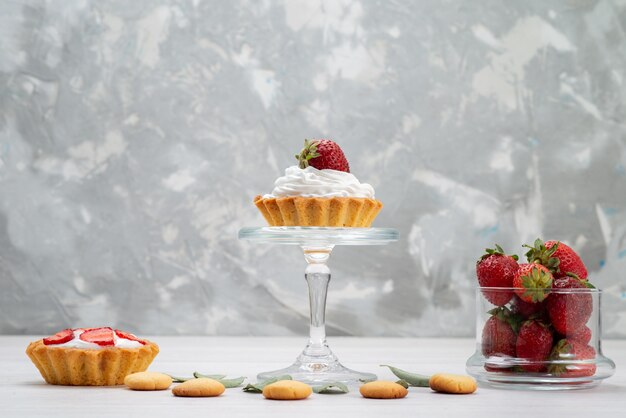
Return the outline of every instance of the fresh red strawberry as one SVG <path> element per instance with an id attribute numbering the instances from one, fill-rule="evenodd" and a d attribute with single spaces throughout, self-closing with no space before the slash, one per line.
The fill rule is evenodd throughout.
<path id="1" fill-rule="evenodd" d="M 541 302 L 549 296 L 549 290 L 552 285 L 553 277 L 549 269 L 540 264 L 532 263 L 530 264 L 520 264 L 519 269 L 513 279 L 513 287 L 516 287 L 515 292 L 524 302 L 535 303 Z"/>
<path id="2" fill-rule="evenodd" d="M 506 356 L 515 357 L 516 331 L 519 327 L 519 320 L 506 308 L 501 307 L 489 311 L 492 315 L 486 322 L 482 331 L 482 354 L 487 357 L 496 356 Z"/>
<path id="3" fill-rule="evenodd" d="M 552 334 L 546 325 L 538 321 L 532 320 L 525 322 L 521 327 L 517 337 L 516 346 L 516 354 L 518 358 L 525 359 L 531 363 L 521 365 L 522 369 L 529 372 L 539 372 L 543 370 L 545 366 L 541 363 L 547 359 L 551 351 L 553 340 Z"/>
<path id="4" fill-rule="evenodd" d="M 566 336 L 568 339 L 579 342 L 581 344 L 586 345 L 590 342 L 592 335 L 591 329 L 587 325 L 583 325 L 572 333 Z"/>
<path id="5" fill-rule="evenodd" d="M 594 375 L 596 371 L 596 364 L 583 361 L 595 359 L 596 353 L 594 348 L 585 344 L 569 339 L 561 339 L 554 347 L 550 356 L 550 360 L 559 360 L 558 364 L 549 365 L 548 372 L 563 377 L 585 377 Z M 563 363 L 563 360 L 572 360 L 574 363 Z"/>
<path id="6" fill-rule="evenodd" d="M 45 338 L 43 340 L 44 345 L 51 345 L 62 344 L 69 341 L 74 339 L 73 329 L 66 329 L 57 333 L 53 336 Z"/>
<path id="7" fill-rule="evenodd" d="M 541 317 L 545 312 L 546 304 L 546 300 L 536 303 L 530 303 L 525 301 L 521 299 L 515 294 L 511 302 L 511 311 L 515 314 L 519 315 L 527 319 L 531 317 Z"/>
<path id="8" fill-rule="evenodd" d="M 102 328 L 93 328 L 87 329 L 81 334 L 79 338 L 84 341 L 94 343 L 101 346 L 110 346 L 114 345 L 114 339 L 113 330 L 109 327 L 104 327 Z"/>
<path id="9" fill-rule="evenodd" d="M 350 172 L 348 161 L 340 147 L 334 141 L 327 139 L 319 139 L 315 140 L 304 140 L 304 147 L 296 157 L 299 162 L 299 166 L 302 170 L 309 166 L 315 167 L 320 170 L 326 169 L 330 169 L 339 171 Z"/>
<path id="10" fill-rule="evenodd" d="M 529 263 L 539 263 L 550 269 L 556 279 L 569 275 L 574 275 L 583 280 L 587 279 L 588 273 L 586 267 L 580 257 L 572 248 L 561 242 L 552 240 L 544 242 L 540 239 L 536 239 L 533 246 L 523 245 L 530 250 L 526 253 Z"/>
<path id="11" fill-rule="evenodd" d="M 516 255 L 511 256 L 507 256 L 499 245 L 495 244 L 495 249 L 485 249 L 486 253 L 479 259 L 476 265 L 476 272 L 479 284 L 482 287 L 510 288 L 513 284 L 513 278 L 519 268 Z M 513 295 L 513 291 L 496 289 L 492 290 L 483 288 L 482 293 L 489 302 L 497 306 L 502 306 L 509 302 Z"/>
<path id="12" fill-rule="evenodd" d="M 558 291 L 565 290 L 565 293 L 553 292 L 547 302 L 547 309 L 550 319 L 555 330 L 562 335 L 571 335 L 586 323 L 590 317 L 593 309 L 592 297 L 590 293 L 586 292 L 577 291 L 577 289 L 585 289 L 592 285 L 573 277 L 566 276 L 566 277 L 555 279 L 552 285 L 552 289 Z M 568 293 L 567 289 L 574 289 Z"/>
<path id="13" fill-rule="evenodd" d="M 120 338 L 127 339 L 132 341 L 136 341 L 144 345 L 145 345 L 145 341 L 142 340 L 137 338 L 134 334 L 129 333 L 116 329 L 115 330 L 115 334 Z"/>

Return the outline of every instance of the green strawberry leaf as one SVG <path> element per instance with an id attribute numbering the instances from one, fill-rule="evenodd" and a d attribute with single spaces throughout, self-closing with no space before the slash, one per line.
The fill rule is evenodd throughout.
<path id="1" fill-rule="evenodd" d="M 503 306 L 501 307 L 497 307 L 488 311 L 488 313 L 500 320 L 509 324 L 515 333 L 517 334 L 524 320 L 523 316 L 518 314 L 514 314 L 507 306 Z"/>
<path id="2" fill-rule="evenodd" d="M 484 259 L 490 256 L 491 255 L 506 255 L 505 251 L 503 249 L 500 245 L 496 244 L 495 245 L 495 249 L 487 248 L 485 250 L 485 254 L 480 257 L 479 262 Z M 516 255 L 510 255 L 510 257 L 514 259 L 516 262 L 520 258 Z"/>
<path id="3" fill-rule="evenodd" d="M 217 380 L 225 386 L 225 388 L 236 388 L 240 386 L 246 378 L 242 376 L 242 377 L 235 378 L 229 379 L 215 379 Z"/>
<path id="4" fill-rule="evenodd" d="M 429 382 L 430 376 L 414 373 L 408 372 L 404 370 L 391 366 L 387 365 L 379 365 L 382 367 L 388 367 L 393 374 L 397 377 L 407 382 L 410 386 L 419 387 L 429 387 Z"/>
<path id="5" fill-rule="evenodd" d="M 183 377 L 178 377 L 171 375 L 167 375 L 170 376 L 172 379 L 173 383 L 183 383 L 189 380 L 192 380 L 196 378 L 194 377 L 185 378 Z"/>
<path id="6" fill-rule="evenodd" d="M 316 386 L 312 388 L 314 393 L 323 394 L 342 394 L 350 392 L 348 388 L 344 383 L 340 382 L 331 382 L 320 386 Z"/>
<path id="7" fill-rule="evenodd" d="M 410 388 L 409 387 L 409 383 L 406 381 L 402 379 L 399 380 L 394 383 L 396 383 L 402 386 L 406 389 Z"/>
<path id="8" fill-rule="evenodd" d="M 283 380 L 292 380 L 292 377 L 289 375 L 283 375 L 268 379 L 264 381 L 258 382 L 254 384 L 250 383 L 242 389 L 244 392 L 257 393 L 262 393 L 264 387 L 275 382 Z"/>
<path id="9" fill-rule="evenodd" d="M 559 258 L 552 257 L 557 250 L 560 243 L 557 241 L 550 249 L 546 248 L 544 242 L 539 238 L 537 238 L 532 246 L 525 244 L 521 247 L 529 248 L 529 251 L 525 254 L 529 263 L 537 263 L 546 267 L 554 273 L 560 272 L 559 266 L 560 262 Z"/>
<path id="10" fill-rule="evenodd" d="M 193 375 L 196 378 L 207 378 L 215 380 L 219 380 L 225 378 L 226 376 L 227 375 L 217 374 L 203 374 L 198 372 L 194 372 Z"/>

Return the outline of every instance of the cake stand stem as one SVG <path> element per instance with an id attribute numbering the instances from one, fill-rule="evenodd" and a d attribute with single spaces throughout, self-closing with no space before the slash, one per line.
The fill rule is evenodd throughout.
<path id="1" fill-rule="evenodd" d="M 290 375 L 292 379 L 314 385 L 336 382 L 340 382 L 355 386 L 360 384 L 364 381 L 377 379 L 374 374 L 358 372 L 347 368 L 341 364 L 326 342 L 325 321 L 325 314 L 327 293 L 331 275 L 327 262 L 334 246 L 330 244 L 312 244 L 310 245 L 301 245 L 307 264 L 305 275 L 309 290 L 310 312 L 310 326 L 309 339 L 307 345 L 291 366 L 283 369 L 260 373 L 257 379 L 262 380 Z"/>
<path id="2" fill-rule="evenodd" d="M 310 324 L 309 341 L 299 359 L 300 361 L 308 363 L 315 369 L 315 358 L 324 358 L 326 363 L 330 360 L 329 356 L 336 361 L 326 341 L 325 322 L 325 316 L 326 302 L 328 287 L 331 275 L 327 262 L 333 248 L 332 246 L 318 247 L 303 247 L 304 255 L 308 265 L 305 271 L 305 278 L 307 282 L 309 291 L 310 311 Z M 318 367 L 323 368 L 325 364 L 320 363 Z"/>

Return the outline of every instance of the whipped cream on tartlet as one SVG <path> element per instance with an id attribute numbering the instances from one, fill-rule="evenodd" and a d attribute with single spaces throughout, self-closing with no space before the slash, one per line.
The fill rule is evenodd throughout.
<path id="1" fill-rule="evenodd" d="M 294 196 L 311 197 L 342 197 L 365 198 L 374 199 L 374 190 L 372 186 L 366 183 L 362 183 L 351 173 L 329 169 L 320 170 L 311 166 L 302 169 L 295 165 L 285 169 L 285 175 L 278 178 L 275 182 L 275 186 L 272 192 L 263 196 L 263 198 L 274 198 Z"/>
<path id="2" fill-rule="evenodd" d="M 85 341 L 80 339 L 80 335 L 86 330 L 81 329 L 77 329 L 73 331 L 74 335 L 73 339 L 64 343 L 58 344 L 53 344 L 49 346 L 54 347 L 62 347 L 86 349 L 101 350 L 111 346 L 102 346 L 95 343 Z M 113 331 L 114 347 L 123 348 L 138 348 L 143 345 L 141 342 L 119 337 Z"/>

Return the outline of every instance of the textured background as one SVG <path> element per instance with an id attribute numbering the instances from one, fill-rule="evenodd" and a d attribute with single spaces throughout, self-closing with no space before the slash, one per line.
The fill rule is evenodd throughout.
<path id="1" fill-rule="evenodd" d="M 626 334 L 626 1 L 545 1 L 351 1 L 58 1 L 4 1 L 0 8 L 0 333 L 45 333 L 69 326 L 110 324 L 144 334 L 200 334 L 285 335 L 306 333 L 308 310 L 302 258 L 297 248 L 258 246 L 236 240 L 239 227 L 264 224 L 251 202 L 254 195 L 271 191 L 273 181 L 291 163 L 304 138 L 329 136 L 341 142 L 356 176 L 374 186 L 385 207 L 375 224 L 399 228 L 402 240 L 388 247 L 336 248 L 331 261 L 334 275 L 329 296 L 328 333 L 336 335 L 472 335 L 474 331 L 474 262 L 484 247 L 498 242 L 511 252 L 538 236 L 561 239 L 580 250 L 596 284 L 605 289 L 605 331 L 613 337 Z"/>

